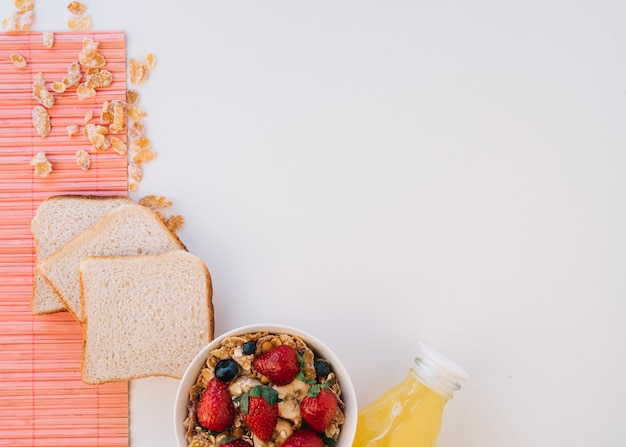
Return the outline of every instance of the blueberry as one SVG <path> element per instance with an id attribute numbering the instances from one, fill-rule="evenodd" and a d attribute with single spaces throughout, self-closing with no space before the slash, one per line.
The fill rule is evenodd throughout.
<path id="1" fill-rule="evenodd" d="M 238 374 L 239 368 L 238 364 L 232 359 L 225 359 L 218 362 L 215 367 L 215 377 L 219 380 L 224 382 L 228 382 L 235 378 Z"/>
<path id="2" fill-rule="evenodd" d="M 329 375 L 331 371 L 330 365 L 327 361 L 322 359 L 319 359 L 315 361 L 314 366 L 316 373 L 317 378 L 323 378 Z"/>
<path id="3" fill-rule="evenodd" d="M 249 341 L 245 343 L 244 343 L 242 347 L 243 353 L 247 355 L 250 355 L 255 353 L 257 348 L 256 341 Z"/>

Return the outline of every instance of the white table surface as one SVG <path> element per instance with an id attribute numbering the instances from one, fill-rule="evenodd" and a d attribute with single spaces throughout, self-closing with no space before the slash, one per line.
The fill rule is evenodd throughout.
<path id="1" fill-rule="evenodd" d="M 203 258 L 212 273 L 217 334 L 244 324 L 272 322 L 296 326 L 321 338 L 342 358 L 352 377 L 362 406 L 405 376 L 421 339 L 465 366 L 471 378 L 448 406 L 438 447 L 617 446 L 625 440 L 626 306 L 626 175 L 626 1 L 505 1 L 205 1 L 94 0 L 86 3 L 96 30 L 126 30 L 128 58 L 156 54 L 157 66 L 139 92 L 149 117 L 144 121 L 159 157 L 148 166 L 136 199 L 147 194 L 167 195 L 187 221 L 180 236 L 191 252 Z M 177 380 L 154 377 L 131 382 L 131 447 L 174 446 L 171 412 Z M 66 30 L 66 1 L 36 0 L 36 30 Z M 0 17 L 12 10 L 12 0 L 0 3 Z"/>

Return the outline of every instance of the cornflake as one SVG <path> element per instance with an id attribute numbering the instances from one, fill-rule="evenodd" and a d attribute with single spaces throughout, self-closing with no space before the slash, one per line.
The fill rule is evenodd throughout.
<path id="1" fill-rule="evenodd" d="M 38 105 L 33 108 L 32 113 L 32 122 L 37 134 L 44 138 L 49 135 L 51 129 L 50 118 L 48 112 L 44 107 Z"/>
<path id="2" fill-rule="evenodd" d="M 126 95 L 127 102 L 129 106 L 134 106 L 138 104 L 140 98 L 139 94 L 136 90 L 128 89 Z"/>
<path id="3" fill-rule="evenodd" d="M 54 44 L 54 36 L 53 32 L 49 31 L 44 31 L 42 34 L 42 38 L 44 46 L 47 48 L 52 48 Z"/>
<path id="4" fill-rule="evenodd" d="M 91 23 L 91 19 L 89 15 L 81 15 L 79 16 L 71 17 L 67 23 L 69 28 L 75 30 L 84 30 L 91 29 L 92 25 Z"/>
<path id="5" fill-rule="evenodd" d="M 31 29 L 34 21 L 35 15 L 33 9 L 29 10 L 20 10 L 12 12 L 11 14 L 2 20 L 2 26 L 5 30 L 10 31 L 25 31 Z"/>
<path id="6" fill-rule="evenodd" d="M 47 108 L 51 108 L 54 103 L 54 96 L 47 90 L 43 76 L 42 72 L 38 72 L 35 76 L 33 86 L 33 95 L 38 101 L 42 105 Z"/>
<path id="7" fill-rule="evenodd" d="M 112 84 L 113 80 L 113 76 L 111 72 L 107 70 L 101 70 L 98 68 L 90 68 L 87 72 L 86 79 L 85 83 L 87 87 L 92 88 L 104 88 L 108 87 Z"/>
<path id="8" fill-rule="evenodd" d="M 99 68 L 103 67 L 106 63 L 106 59 L 98 52 L 99 43 L 88 37 L 84 37 L 82 44 L 82 49 L 78 57 L 80 63 L 88 68 Z"/>
<path id="9" fill-rule="evenodd" d="M 146 66 L 141 62 L 135 58 L 131 58 L 128 62 L 129 79 L 132 85 L 136 85 L 146 79 L 148 74 L 148 70 Z"/>
<path id="10" fill-rule="evenodd" d="M 88 152 L 82 149 L 81 149 L 76 152 L 75 157 L 77 165 L 83 170 L 87 170 L 90 168 L 91 164 L 91 158 Z"/>
<path id="11" fill-rule="evenodd" d="M 143 136 L 136 139 L 133 139 L 130 144 L 130 147 L 133 152 L 138 152 L 142 150 L 147 150 L 151 149 L 151 142 L 148 137 Z"/>
<path id="12" fill-rule="evenodd" d="M 128 166 L 128 170 L 129 176 L 132 180 L 138 183 L 142 181 L 143 173 L 141 165 L 137 163 L 133 162 L 131 162 Z"/>
<path id="13" fill-rule="evenodd" d="M 148 148 L 149 149 L 142 149 L 137 152 L 132 158 L 133 162 L 138 163 L 143 163 L 154 160 L 155 159 L 157 155 L 153 150 Z"/>
<path id="14" fill-rule="evenodd" d="M 134 182 L 129 182 L 128 189 L 129 192 L 133 193 L 137 191 L 139 186 L 138 183 Z"/>
<path id="15" fill-rule="evenodd" d="M 70 137 L 78 133 L 79 131 L 79 126 L 77 125 L 68 125 L 67 128 L 68 136 Z"/>
<path id="16" fill-rule="evenodd" d="M 10 58 L 14 66 L 18 68 L 24 68 L 28 65 L 26 60 L 21 54 L 17 53 L 12 53 L 14 54 L 11 54 Z"/>
<path id="17" fill-rule="evenodd" d="M 97 93 L 95 89 L 93 88 L 88 87 L 85 83 L 80 83 L 82 84 L 79 84 L 76 90 L 77 95 L 79 99 L 79 100 L 86 99 L 94 97 Z"/>
<path id="18" fill-rule="evenodd" d="M 131 140 L 136 140 L 144 136 L 145 136 L 145 125 L 141 122 L 135 122 L 129 127 L 128 131 L 128 135 Z"/>
<path id="19" fill-rule="evenodd" d="M 147 117 L 147 113 L 141 109 L 137 106 L 131 106 L 133 107 L 129 107 L 128 113 L 130 120 L 134 123 L 141 121 L 143 118 Z"/>
<path id="20" fill-rule="evenodd" d="M 92 120 L 93 118 L 93 112 L 92 110 L 88 110 L 86 114 L 85 113 L 84 122 L 85 124 Z"/>
<path id="21" fill-rule="evenodd" d="M 90 123 L 84 127 L 83 134 L 92 145 L 92 151 L 101 151 L 105 150 L 110 146 L 110 142 L 105 136 L 107 132 L 107 128 L 103 126 Z"/>
<path id="22" fill-rule="evenodd" d="M 45 152 L 39 152 L 30 160 L 30 165 L 34 167 L 34 173 L 42 177 L 46 177 L 48 175 L 52 172 L 52 164 L 48 160 L 46 156 Z"/>
<path id="23" fill-rule="evenodd" d="M 153 53 L 148 53 L 144 61 L 144 65 L 148 71 L 151 71 L 154 67 L 156 62 L 155 57 Z"/>
<path id="24" fill-rule="evenodd" d="M 121 155 L 126 155 L 127 153 L 127 146 L 125 142 L 119 138 L 113 136 L 110 140 L 111 146 L 115 152 Z"/>
<path id="25" fill-rule="evenodd" d="M 51 88 L 54 92 L 60 94 L 64 93 L 67 89 L 68 88 L 66 84 L 62 81 L 56 81 L 52 83 Z"/>
<path id="26" fill-rule="evenodd" d="M 165 223 L 169 230 L 174 233 L 178 232 L 184 225 L 185 221 L 183 216 L 181 215 L 173 215 L 165 219 Z"/>
<path id="27" fill-rule="evenodd" d="M 155 195 L 148 195 L 138 200 L 138 204 L 153 210 L 157 210 L 167 208 L 172 206 L 172 201 L 163 196 Z"/>
<path id="28" fill-rule="evenodd" d="M 86 10 L 86 6 L 82 3 L 78 1 L 73 1 L 68 4 L 67 8 L 69 12 L 73 15 L 80 15 L 84 14 Z"/>
<path id="29" fill-rule="evenodd" d="M 14 0 L 14 5 L 16 9 L 20 12 L 23 12 L 28 11 L 34 9 L 34 0 Z"/>
<path id="30" fill-rule="evenodd" d="M 69 65 L 68 69 L 68 73 L 66 77 L 64 77 L 63 82 L 67 87 L 71 87 L 79 85 L 80 81 L 82 78 L 82 74 L 80 64 L 78 61 Z"/>
<path id="31" fill-rule="evenodd" d="M 117 100 L 112 102 L 113 106 L 113 118 L 112 122 L 109 127 L 109 132 L 116 134 L 123 131 L 126 126 L 126 103 L 122 101 Z"/>

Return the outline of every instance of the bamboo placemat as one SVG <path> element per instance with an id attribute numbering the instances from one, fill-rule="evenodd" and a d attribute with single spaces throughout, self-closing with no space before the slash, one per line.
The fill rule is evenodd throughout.
<path id="1" fill-rule="evenodd" d="M 82 329 L 68 312 L 45 315 L 33 315 L 30 307 L 33 284 L 35 254 L 30 222 L 40 202 L 51 195 L 66 194 L 125 195 L 127 191 L 127 159 L 110 150 L 94 153 L 90 151 L 90 143 L 81 135 L 85 116 L 90 109 L 94 116 L 93 123 L 98 124 L 102 102 L 106 100 L 126 100 L 126 61 L 124 32 L 55 32 L 55 45 L 48 49 L 43 44 L 42 32 L 0 33 L 0 445 L 23 446 L 124 446 L 129 444 L 128 411 L 128 386 L 127 382 L 93 386 L 84 385 L 81 380 Z M 32 122 L 32 108 L 38 104 L 32 94 L 34 76 L 41 71 L 48 85 L 62 79 L 71 63 L 77 61 L 84 35 L 100 43 L 98 51 L 108 60 L 105 69 L 113 73 L 114 81 L 110 87 L 99 90 L 95 98 L 79 100 L 74 88 L 56 96 L 55 104 L 50 108 L 51 132 L 45 139 L 36 134 Z M 54 171 L 46 177 L 37 176 L 29 162 L 38 151 L 45 151 Z M 90 152 L 92 162 L 90 170 L 82 171 L 75 162 L 75 154 L 79 148 Z M 26 68 L 18 69 L 11 63 L 10 54 L 18 52 L 28 61 Z M 70 124 L 79 124 L 81 134 L 69 137 L 65 127 Z M 125 133 L 116 136 L 126 141 Z"/>

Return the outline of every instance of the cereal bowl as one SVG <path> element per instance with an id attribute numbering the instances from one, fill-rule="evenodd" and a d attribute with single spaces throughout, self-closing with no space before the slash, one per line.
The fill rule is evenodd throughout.
<path id="1" fill-rule="evenodd" d="M 295 432 L 313 433 L 336 447 L 351 447 L 355 435 L 358 411 L 355 392 L 349 374 L 337 356 L 321 340 L 303 331 L 287 326 L 266 324 L 245 326 L 227 332 L 216 338 L 202 349 L 188 366 L 179 384 L 175 399 L 174 420 L 176 441 L 179 447 L 215 446 L 232 438 L 241 438 L 251 446 L 278 447 Z M 248 402 L 253 400 L 254 390 L 267 389 L 276 396 L 279 416 L 270 440 L 262 435 L 248 418 Z M 198 403 L 201 399 L 205 389 L 213 388 L 213 381 L 218 388 L 226 386 L 236 409 L 234 418 L 227 429 L 211 425 L 215 420 L 207 421 L 205 406 L 198 411 Z M 324 428 L 319 427 L 319 421 L 313 419 L 308 408 L 300 405 L 306 400 L 310 400 L 321 388 L 337 399 L 337 409 L 330 421 L 326 417 Z M 267 369 L 268 356 L 275 357 L 279 351 L 294 351 L 289 348 L 273 349 L 283 345 L 295 348 L 299 365 L 297 376 L 287 383 L 271 368 Z M 213 411 L 220 414 L 230 412 Z"/>

